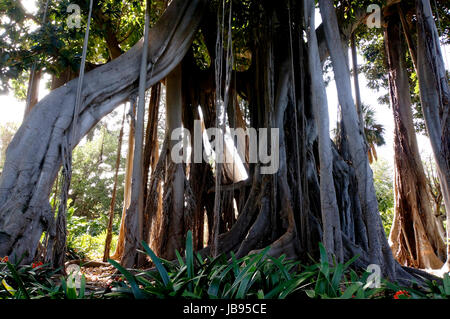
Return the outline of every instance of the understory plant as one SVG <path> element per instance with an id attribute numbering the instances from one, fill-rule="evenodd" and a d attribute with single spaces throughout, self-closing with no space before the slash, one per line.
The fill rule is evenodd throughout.
<path id="1" fill-rule="evenodd" d="M 35 262 L 30 265 L 20 265 L 20 261 L 16 263 L 10 263 L 7 258 L 0 258 L 0 299 L 83 299 L 87 298 L 85 293 L 86 289 L 86 280 L 83 274 L 81 277 L 78 289 L 74 274 L 69 274 L 65 277 L 59 274 L 60 269 L 53 270 L 41 262 Z M 90 297 L 94 296 L 92 293 Z"/>
<path id="2" fill-rule="evenodd" d="M 448 274 L 444 275 L 442 282 L 426 281 L 426 286 L 419 289 L 417 286 L 407 287 L 380 278 L 379 286 L 373 284 L 369 271 L 361 270 L 351 267 L 357 256 L 343 264 L 330 260 L 323 245 L 319 244 L 320 259 L 308 265 L 302 265 L 299 261 L 290 260 L 283 255 L 277 258 L 268 255 L 269 247 L 238 259 L 232 252 L 230 256 L 223 254 L 217 257 L 203 257 L 193 251 L 192 233 L 188 231 L 184 256 L 176 251 L 177 261 L 168 261 L 158 257 L 143 241 L 144 252 L 153 262 L 154 268 L 147 270 L 126 269 L 114 260 L 108 260 L 121 274 L 107 289 L 87 292 L 84 274 L 76 280 L 75 274 L 59 275 L 59 269 L 54 270 L 41 262 L 35 262 L 31 265 L 20 265 L 20 261 L 16 263 L 10 263 L 7 257 L 0 258 L 0 299 L 69 299 L 104 298 L 108 299 L 123 298 L 139 299 L 158 298 L 219 299 L 282 299 L 286 298 L 355 299 L 383 298 L 406 299 L 450 299 L 450 278 Z"/>
<path id="3" fill-rule="evenodd" d="M 134 274 L 113 260 L 109 261 L 125 276 L 126 282 L 118 282 L 107 297 L 115 297 L 132 296 L 136 298 L 169 298 L 174 297 L 224 299 L 261 298 L 285 298 L 299 290 L 312 274 L 298 272 L 299 262 L 289 260 L 284 256 L 276 258 L 267 255 L 269 246 L 258 253 L 249 255 L 238 259 L 233 253 L 229 259 L 223 254 L 215 258 L 202 256 L 193 252 L 192 241 L 192 233 L 188 232 L 187 236 L 185 254 L 184 259 L 177 250 L 177 262 L 171 262 L 157 257 L 144 241 L 142 242 L 145 252 L 150 258 L 155 266 L 153 270 L 143 271 Z"/>
<path id="4" fill-rule="evenodd" d="M 283 256 L 276 258 L 268 255 L 269 246 L 257 253 L 237 259 L 233 252 L 229 258 L 222 254 L 215 258 L 202 256 L 193 252 L 192 243 L 192 234 L 188 231 L 184 259 L 177 250 L 177 262 L 171 262 L 157 257 L 144 241 L 142 242 L 145 252 L 153 262 L 154 268 L 146 271 L 128 270 L 124 268 L 114 260 L 109 260 L 122 274 L 126 280 L 121 282 L 115 282 L 110 292 L 104 295 L 109 298 L 120 298 L 124 297 L 141 299 L 148 298 L 167 298 L 180 297 L 197 299 L 204 298 L 217 299 L 269 299 L 300 298 L 305 297 L 326 299 L 330 298 L 351 299 L 382 298 L 403 288 L 398 286 L 387 286 L 383 280 L 378 287 L 373 287 L 374 283 L 370 280 L 370 272 L 366 271 L 358 273 L 349 267 L 359 257 L 356 256 L 344 264 L 329 261 L 327 254 L 323 245 L 319 243 L 320 261 L 303 267 L 299 262 L 290 260 Z"/>

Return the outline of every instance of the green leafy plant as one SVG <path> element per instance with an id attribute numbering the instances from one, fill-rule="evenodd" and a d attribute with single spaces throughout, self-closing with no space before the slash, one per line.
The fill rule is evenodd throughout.
<path id="1" fill-rule="evenodd" d="M 189 230 L 187 236 L 185 254 L 184 258 L 176 251 L 177 262 L 170 262 L 157 257 L 156 255 L 146 243 L 142 242 L 145 252 L 155 265 L 155 269 L 148 271 L 138 271 L 137 275 L 124 268 L 114 261 L 110 261 L 122 274 L 126 278 L 126 282 L 116 283 L 116 287 L 106 296 L 111 297 L 121 297 L 125 296 L 137 298 L 168 298 L 172 297 L 226 299 L 261 298 L 284 298 L 301 288 L 300 284 L 305 281 L 312 274 L 295 272 L 300 263 L 288 260 L 283 256 L 276 258 L 267 255 L 269 247 L 257 253 L 237 259 L 232 253 L 230 261 L 223 254 L 215 258 L 208 257 L 204 258 L 193 252 L 192 234 Z"/>
<path id="2" fill-rule="evenodd" d="M 368 280 L 370 273 L 366 271 L 360 275 L 348 267 L 359 257 L 355 256 L 344 264 L 340 263 L 330 264 L 326 250 L 322 243 L 319 243 L 320 258 L 320 262 L 306 267 L 303 272 L 310 273 L 312 279 L 308 284 L 314 288 L 304 290 L 308 296 L 312 298 L 318 298 L 327 299 L 331 298 L 348 299 L 352 298 L 365 299 L 372 298 L 386 289 L 385 287 L 375 288 L 371 288 L 371 284 Z"/>
<path id="3" fill-rule="evenodd" d="M 14 264 L 8 261 L 4 262 L 0 262 L 0 299 L 86 299 L 86 280 L 83 274 L 81 277 L 79 290 L 76 288 L 75 277 L 72 273 L 66 278 L 57 274 L 60 269 L 52 270 L 48 265 L 36 262 L 31 265 L 19 265 L 20 261 Z M 92 293 L 90 297 L 95 296 Z"/>

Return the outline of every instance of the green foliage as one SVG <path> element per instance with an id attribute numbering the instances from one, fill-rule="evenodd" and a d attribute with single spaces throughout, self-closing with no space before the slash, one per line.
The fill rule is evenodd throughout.
<path id="1" fill-rule="evenodd" d="M 178 262 L 171 262 L 158 258 L 145 242 L 142 243 L 147 254 L 155 264 L 155 269 L 148 271 L 133 271 L 125 269 L 113 260 L 109 260 L 125 277 L 128 282 L 117 282 L 111 292 L 104 295 L 109 298 L 169 298 L 180 297 L 198 299 L 202 298 L 219 299 L 283 299 L 287 297 L 304 296 L 315 298 L 368 298 L 381 297 L 386 287 L 374 288 L 369 287 L 368 277 L 371 273 L 365 272 L 360 276 L 348 268 L 358 256 L 344 264 L 331 265 L 322 244 L 320 244 L 321 257 L 320 262 L 309 266 L 301 266 L 299 262 L 288 260 L 283 256 L 276 258 L 267 255 L 269 246 L 258 253 L 249 255 L 238 259 L 231 253 L 231 260 L 222 255 L 215 258 L 203 258 L 199 255 L 195 255 L 192 249 L 192 235 L 190 231 L 187 236 L 185 258 L 176 252 Z"/>
<path id="2" fill-rule="evenodd" d="M 81 59 L 81 53 L 88 13 L 89 1 L 83 0 L 70 0 L 50 1 L 46 16 L 46 23 L 42 23 L 46 1 L 37 1 L 38 12 L 30 13 L 23 7 L 20 1 L 10 0 L 5 0 L 0 3 L 0 94 L 13 90 L 18 98 L 24 98 L 24 87 L 27 83 L 28 75 L 32 65 L 36 63 L 37 69 L 57 76 L 66 71 L 78 72 Z M 143 34 L 144 10 L 144 1 L 99 0 L 94 2 L 87 56 L 87 66 L 91 69 L 94 65 L 103 64 L 111 60 L 111 50 L 125 52 L 139 40 Z M 66 11 L 70 4 L 79 5 L 81 12 L 80 28 L 70 27 L 67 22 L 71 12 Z M 165 1 L 159 0 L 152 0 L 151 22 L 153 26 L 165 8 Z"/>
<path id="3" fill-rule="evenodd" d="M 67 244 L 73 251 L 78 258 L 85 259 L 90 259 L 92 260 L 97 259 L 101 259 L 103 256 L 105 241 L 107 233 L 104 231 L 97 236 L 93 236 L 89 234 L 84 234 L 76 236 L 69 235 Z M 118 239 L 118 235 L 114 233 L 111 242 L 111 251 L 115 251 Z"/>
<path id="4" fill-rule="evenodd" d="M 189 230 L 187 237 L 185 255 L 183 259 L 177 251 L 178 262 L 170 262 L 158 258 L 145 242 L 141 242 L 146 252 L 156 266 L 154 270 L 139 272 L 135 276 L 112 260 L 109 261 L 126 277 L 127 282 L 116 283 L 116 287 L 112 289 L 111 293 L 106 294 L 107 297 L 162 298 L 182 297 L 189 298 L 233 299 L 252 298 L 285 298 L 299 289 L 299 285 L 309 277 L 302 274 L 290 274 L 298 268 L 299 262 L 287 261 L 285 257 L 275 258 L 267 256 L 268 248 L 254 254 L 238 259 L 233 255 L 230 261 L 223 255 L 213 258 L 202 258 L 199 254 L 195 255 L 192 248 L 192 234 Z"/>
<path id="5" fill-rule="evenodd" d="M 158 258 L 144 242 L 144 249 L 156 267 L 146 271 L 126 269 L 111 259 L 110 263 L 120 271 L 123 277 L 113 283 L 107 290 L 87 293 L 86 280 L 82 275 L 78 289 L 73 274 L 63 277 L 43 264 L 23 265 L 13 264 L 0 260 L 0 299 L 71 299 L 104 298 L 108 299 L 125 298 L 145 299 L 152 298 L 181 298 L 196 299 L 203 298 L 218 299 L 276 299 L 305 297 L 327 299 L 366 299 L 370 298 L 423 299 L 427 298 L 440 299 L 450 298 L 450 276 L 446 273 L 441 283 L 426 280 L 426 287 L 406 287 L 381 279 L 381 285 L 375 289 L 370 287 L 369 272 L 358 272 L 350 268 L 357 256 L 343 264 L 330 261 L 323 245 L 319 243 L 320 261 L 307 266 L 301 265 L 297 262 L 288 260 L 284 257 L 276 258 L 267 255 L 269 247 L 257 253 L 238 259 L 232 254 L 229 260 L 223 255 L 216 258 L 203 258 L 192 250 L 192 234 L 188 232 L 184 258 L 177 252 L 177 262 L 171 262 Z"/>
<path id="6" fill-rule="evenodd" d="M 389 236 L 390 230 L 392 225 L 394 212 L 394 189 L 392 173 L 393 169 L 387 161 L 383 159 L 380 159 L 371 165 L 373 171 L 373 175 L 374 183 L 378 204 L 379 209 L 386 235 Z"/>
<path id="7" fill-rule="evenodd" d="M 385 144 L 384 133 L 384 126 L 376 122 L 375 115 L 375 109 L 370 106 L 366 104 L 362 103 L 361 107 L 362 115 L 364 122 L 364 130 L 367 141 L 369 145 L 381 146 Z"/>
<path id="8" fill-rule="evenodd" d="M 375 288 L 370 288 L 371 281 L 368 281 L 370 273 L 365 272 L 360 276 L 353 270 L 349 269 L 350 265 L 359 257 L 355 256 L 344 264 L 334 262 L 330 263 L 327 253 L 322 243 L 319 243 L 320 257 L 319 263 L 308 266 L 303 270 L 303 273 L 309 273 L 311 279 L 308 284 L 309 288 L 305 290 L 306 294 L 311 298 L 332 299 L 347 299 L 354 298 L 363 299 L 374 298 L 381 295 L 384 289 L 383 287 Z"/>
<path id="9" fill-rule="evenodd" d="M 80 287 L 76 289 L 74 276 L 70 273 L 67 279 L 57 274 L 60 269 L 54 270 L 44 264 L 22 265 L 5 262 L 0 261 L 0 299 L 83 299 L 87 298 L 85 293 L 86 281 L 83 274 L 81 278 Z M 94 296 L 92 293 L 90 297 Z"/>
<path id="10" fill-rule="evenodd" d="M 106 225 L 106 217 L 109 211 L 114 181 L 114 173 L 117 151 L 118 130 L 110 131 L 105 126 L 100 126 L 100 132 L 94 134 L 91 140 L 87 139 L 84 143 L 75 148 L 73 155 L 73 167 L 70 197 L 73 201 L 72 204 L 76 209 L 75 216 L 83 216 L 91 220 L 97 219 L 97 225 L 93 224 L 89 232 L 91 235 L 96 236 L 103 230 Z M 120 169 L 118 177 L 118 184 L 116 196 L 115 214 L 120 214 L 123 201 L 123 190 L 124 170 Z M 121 167 L 124 167 L 125 158 L 121 156 Z"/>
<path id="11" fill-rule="evenodd" d="M 70 205 L 73 200 L 69 199 L 68 204 L 69 206 L 67 214 L 67 228 L 68 232 L 67 239 L 67 250 L 72 259 L 83 259 L 87 258 L 92 259 L 97 259 L 102 257 L 106 236 L 107 234 L 104 223 L 99 224 L 99 219 L 91 220 L 83 216 L 75 216 L 75 207 Z M 113 234 L 111 242 L 111 250 L 115 250 L 116 244 L 117 244 L 118 234 Z M 121 221 L 117 220 L 116 219 L 115 226 Z M 118 220 L 121 217 L 117 216 Z"/>
<path id="12" fill-rule="evenodd" d="M 450 277 L 448 272 L 443 275 L 442 283 L 438 283 L 435 281 L 426 280 L 426 284 L 427 286 L 420 289 L 415 285 L 412 287 L 406 287 L 398 285 L 399 284 L 389 282 L 384 280 L 384 283 L 389 290 L 397 292 L 393 296 L 394 299 L 450 299 Z"/>

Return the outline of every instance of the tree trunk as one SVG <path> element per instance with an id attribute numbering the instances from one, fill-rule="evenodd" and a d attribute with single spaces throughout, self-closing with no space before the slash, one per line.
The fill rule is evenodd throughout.
<path id="1" fill-rule="evenodd" d="M 323 227 L 323 242 L 329 256 L 332 261 L 332 256 L 336 256 L 336 262 L 343 262 L 343 245 L 342 241 L 340 220 L 333 177 L 333 160 L 330 136 L 329 135 L 329 119 L 327 98 L 322 73 L 322 66 L 320 62 L 317 40 L 315 30 L 314 13 L 315 7 L 313 1 L 306 1 L 305 10 L 307 18 L 308 38 L 308 59 L 311 76 L 311 85 L 312 107 L 314 111 L 314 116 L 317 122 L 318 130 L 318 145 L 320 164 L 320 191 L 321 207 Z"/>
<path id="2" fill-rule="evenodd" d="M 362 110 L 361 111 L 362 106 L 359 83 L 359 72 L 358 68 L 357 55 L 355 39 L 355 33 L 352 33 L 351 38 L 351 50 L 353 73 L 353 77 L 355 96 L 355 104 L 357 111 L 359 122 L 361 129 L 364 129 L 364 124 Z"/>
<path id="3" fill-rule="evenodd" d="M 161 251 L 163 258 L 170 259 L 175 259 L 175 250 L 181 251 L 184 244 L 184 233 L 185 229 L 183 221 L 184 215 L 184 191 L 185 175 L 183 167 L 183 163 L 174 163 L 171 156 L 172 149 L 180 140 L 169 140 L 169 149 L 167 161 L 167 175 L 164 187 L 164 202 L 163 227 L 161 231 L 163 237 Z M 170 136 L 174 130 L 182 127 L 182 93 L 181 88 L 182 80 L 181 65 L 179 65 L 167 76 L 166 83 L 166 124 L 167 132 Z"/>
<path id="4" fill-rule="evenodd" d="M 32 108 L 38 103 L 39 95 L 39 88 L 42 72 L 41 70 L 35 70 L 34 67 L 33 68 L 30 72 L 30 76 L 29 80 L 27 96 L 26 101 L 26 108 L 24 112 L 24 118 L 28 115 Z"/>
<path id="5" fill-rule="evenodd" d="M 419 81 L 421 104 L 427 130 L 430 140 L 435 160 L 442 191 L 447 214 L 447 226 L 450 222 L 450 117 L 449 115 L 450 109 L 449 105 L 450 95 L 449 87 L 440 46 L 439 38 L 433 17 L 429 0 L 416 0 L 417 32 L 418 45 L 417 46 L 417 73 Z M 447 259 L 445 267 L 450 269 L 450 227 L 447 227 Z"/>
<path id="6" fill-rule="evenodd" d="M 151 0 L 146 0 L 143 50 L 141 56 L 138 96 L 138 101 L 137 116 L 135 124 L 135 142 L 131 191 L 131 198 L 130 205 L 126 212 L 125 223 L 125 239 L 124 252 L 121 259 L 121 264 L 125 267 L 132 267 L 138 264 L 142 263 L 143 258 L 139 258 L 143 255 L 138 256 L 138 249 L 141 244 L 143 228 L 144 200 L 144 184 L 143 168 L 144 162 L 143 157 L 145 102 L 147 67 L 150 15 Z M 152 65 L 150 69 L 152 72 Z"/>
<path id="7" fill-rule="evenodd" d="M 115 169 L 114 182 L 111 201 L 110 206 L 109 217 L 105 242 L 103 261 L 106 262 L 110 257 L 110 251 L 112 236 L 112 232 L 114 217 L 114 212 L 116 200 L 116 195 L 118 178 L 118 174 L 120 166 L 121 154 L 123 137 L 124 127 L 124 123 L 126 115 L 125 112 L 125 107 L 119 135 L 119 139 L 117 153 L 116 158 Z"/>
<path id="8" fill-rule="evenodd" d="M 341 43 L 340 34 L 335 11 L 332 0 L 319 0 L 319 5 L 322 17 L 327 45 L 330 52 L 338 94 L 339 101 L 342 110 L 352 163 L 352 166 L 355 168 L 358 185 L 358 193 L 365 222 L 368 226 L 368 238 L 370 262 L 376 264 L 381 265 L 383 270 L 388 277 L 395 278 L 394 260 L 391 252 L 388 247 L 378 210 L 378 206 L 373 181 L 373 175 L 368 160 L 366 147 L 364 141 L 364 135 L 358 123 L 358 115 L 352 97 L 348 61 Z"/>
<path id="9" fill-rule="evenodd" d="M 390 236 L 391 247 L 395 257 L 401 264 L 414 267 L 438 269 L 443 265 L 441 259 L 446 259 L 445 246 L 437 228 L 437 221 L 432 211 L 427 190 L 427 183 L 419 153 L 414 127 L 411 106 L 409 82 L 409 77 L 405 65 L 405 50 L 400 37 L 400 20 L 398 14 L 387 17 L 387 26 L 385 32 L 385 44 L 388 63 L 390 93 L 395 125 L 394 138 L 395 162 L 395 211 L 393 224 Z"/>
<path id="10" fill-rule="evenodd" d="M 155 171 L 159 156 L 158 138 L 157 134 L 158 122 L 158 113 L 160 98 L 161 84 L 159 83 L 152 87 L 148 113 L 148 120 L 147 125 L 144 151 L 143 182 L 144 188 L 143 199 L 145 204 L 149 200 L 148 196 L 150 188 L 148 185 L 150 170 L 152 175 Z M 142 237 L 148 244 L 150 240 L 151 222 L 153 211 L 148 211 L 144 209 L 143 231 Z"/>
<path id="11" fill-rule="evenodd" d="M 131 187 L 133 167 L 134 152 L 135 136 L 135 121 L 136 99 L 134 96 L 130 101 L 130 112 L 131 118 L 129 126 L 128 147 L 127 153 L 125 173 L 124 190 L 124 197 L 118 240 L 115 251 L 111 258 L 117 260 L 121 259 L 124 251 L 125 235 L 126 230 L 125 227 L 125 222 L 126 212 L 130 205 L 131 199 Z"/>

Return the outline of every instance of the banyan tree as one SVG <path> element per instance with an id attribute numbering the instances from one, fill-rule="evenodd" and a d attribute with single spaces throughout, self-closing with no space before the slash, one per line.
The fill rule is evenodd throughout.
<path id="1" fill-rule="evenodd" d="M 350 36 L 356 28 L 374 17 L 365 4 L 354 5 L 349 15 L 347 3 L 319 0 L 318 5 L 323 23 L 315 24 L 316 2 L 311 0 L 243 1 L 172 0 L 154 26 L 127 52 L 117 54 L 111 61 L 84 74 L 78 108 L 76 103 L 78 82 L 76 78 L 57 88 L 32 107 L 9 147 L 0 181 L 0 255 L 31 261 L 42 244 L 47 251 L 46 260 L 58 265 L 64 252 L 64 208 L 56 215 L 49 203 L 49 197 L 61 166 L 68 168 L 65 156 L 102 118 L 124 103 L 134 106 L 133 135 L 129 148 L 127 174 L 131 178 L 125 186 L 125 202 L 118 248 L 113 256 L 128 267 L 143 265 L 140 242 L 144 239 L 162 258 L 175 259 L 175 249 L 183 250 L 186 232 L 192 229 L 195 249 L 203 254 L 235 253 L 239 257 L 270 245 L 269 255 L 284 255 L 305 261 L 318 256 L 318 243 L 323 242 L 329 255 L 340 263 L 358 255 L 355 267 L 365 269 L 371 264 L 379 265 L 384 277 L 405 282 L 420 279 L 425 273 L 403 266 L 395 260 L 382 226 L 359 112 L 352 97 L 351 76 L 347 52 Z M 435 140 L 435 153 L 448 210 L 449 153 L 448 124 L 448 83 L 442 80 L 442 56 L 436 46 L 436 25 L 429 18 L 429 0 L 416 0 L 419 26 L 417 57 L 420 83 L 429 92 L 423 95 L 425 118 Z M 236 148 L 228 144 L 221 155 L 232 159 L 227 161 L 194 161 L 195 151 L 185 154 L 191 159 L 180 163 L 173 160 L 172 150 L 181 144 L 171 134 L 181 126 L 190 133 L 185 144 L 194 146 L 193 139 L 215 127 L 223 131 L 227 128 L 240 129 L 245 133 L 266 128 L 269 136 L 259 135 L 258 140 L 265 139 L 270 154 L 278 161 L 277 172 L 267 173 L 267 161 L 259 155 L 255 161 L 249 151 L 255 142 L 248 133 L 240 142 L 245 147 L 240 157 L 232 156 Z M 323 63 L 331 58 L 341 111 L 339 143 L 335 144 L 329 134 L 328 105 L 323 74 Z M 163 87 L 166 95 L 165 139 L 160 152 L 156 136 L 160 97 Z M 431 55 L 438 61 L 431 71 L 424 71 Z M 150 91 L 149 104 L 144 104 L 142 89 Z M 428 78 L 434 79 L 441 87 L 438 91 Z M 144 128 L 144 108 L 147 108 L 148 119 Z M 277 129 L 277 140 L 270 139 Z M 200 152 L 207 152 L 203 143 Z"/>

